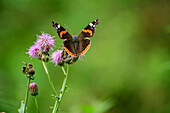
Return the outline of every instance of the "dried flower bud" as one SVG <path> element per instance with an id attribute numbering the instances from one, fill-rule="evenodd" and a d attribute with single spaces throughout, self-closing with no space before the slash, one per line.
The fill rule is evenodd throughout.
<path id="1" fill-rule="evenodd" d="M 31 75 L 31 76 L 35 74 L 35 71 L 32 64 L 30 62 L 27 67 L 28 69 L 28 74 Z"/>
<path id="2" fill-rule="evenodd" d="M 29 86 L 29 90 L 31 95 L 34 96 L 38 95 L 38 88 L 36 83 L 30 83 Z"/>
<path id="3" fill-rule="evenodd" d="M 26 61 L 25 64 L 22 68 L 22 72 L 28 76 L 28 77 L 35 78 L 33 76 L 35 73 L 35 71 L 32 64 L 30 63 L 27 65 Z M 28 74 L 30 75 L 27 75 Z"/>
<path id="4" fill-rule="evenodd" d="M 32 76 L 33 74 L 34 76 L 35 72 L 34 68 L 30 68 L 29 70 L 28 68 L 28 74 Z"/>
<path id="5" fill-rule="evenodd" d="M 27 69 L 33 68 L 33 66 L 30 62 L 27 67 L 29 68 Z"/>
<path id="6" fill-rule="evenodd" d="M 22 68 L 22 71 L 25 75 L 26 73 L 26 68 L 25 64 Z"/>

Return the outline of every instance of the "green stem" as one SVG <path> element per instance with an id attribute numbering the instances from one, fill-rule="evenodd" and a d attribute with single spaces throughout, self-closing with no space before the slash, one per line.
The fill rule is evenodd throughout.
<path id="1" fill-rule="evenodd" d="M 35 102 L 38 113 L 41 113 L 39 111 L 38 104 L 36 96 L 35 97 Z"/>
<path id="2" fill-rule="evenodd" d="M 58 110 L 63 97 L 66 90 L 66 86 L 68 77 L 69 68 L 69 64 L 67 64 L 67 75 L 63 66 L 61 66 L 61 67 L 65 77 L 63 83 L 60 93 L 58 103 L 56 102 L 54 106 L 53 112 L 51 113 L 57 113 Z"/>
<path id="3" fill-rule="evenodd" d="M 24 113 L 26 113 L 27 102 L 28 100 L 29 88 L 30 81 L 30 77 L 28 77 L 27 82 L 27 86 L 25 98 L 24 104 L 25 103 L 24 109 Z"/>
<path id="4" fill-rule="evenodd" d="M 56 113 L 57 105 L 58 105 L 58 101 L 56 101 L 53 109 L 52 113 Z M 57 100 L 58 100 L 58 99 L 57 98 Z"/>
<path id="5" fill-rule="evenodd" d="M 46 73 L 48 77 L 48 79 L 52 88 L 54 92 L 56 97 L 58 97 L 57 93 L 51 80 L 50 77 L 47 66 L 47 63 L 46 63 L 42 61 L 42 63 L 44 67 Z M 58 99 L 57 98 L 57 100 L 58 100 Z"/>

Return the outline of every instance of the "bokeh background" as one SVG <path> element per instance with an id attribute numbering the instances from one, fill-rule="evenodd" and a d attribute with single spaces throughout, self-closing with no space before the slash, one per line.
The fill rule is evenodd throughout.
<path id="1" fill-rule="evenodd" d="M 41 113 L 49 113 L 53 110 L 49 109 L 54 105 L 54 101 L 50 95 L 53 93 L 42 65 L 41 61 L 33 58 L 32 61 L 25 52 L 36 40 L 36 34 L 40 35 L 42 31 L 56 37 L 56 47 L 54 50 L 58 50 L 63 41 L 57 35 L 55 29 L 51 26 L 51 21 L 55 21 L 62 25 L 66 24 L 71 29 L 70 34 L 74 33 L 79 34 L 84 27 L 92 21 L 98 18 L 101 20 L 97 27 L 95 35 L 91 38 L 92 46 L 83 59 L 72 65 L 71 64 L 68 81 L 68 88 L 64 96 L 60 109 L 60 113 L 170 113 L 170 28 L 170 0 L 73 0 L 54 0 L 56 1 L 44 0 L 39 1 L 31 0 L 0 0 L 0 112 L 4 111 L 8 113 L 16 113 L 20 106 L 22 100 L 24 100 L 27 80 L 25 76 L 21 73 L 24 60 L 33 64 L 36 72 L 34 81 L 38 84 L 39 90 L 39 94 L 37 97 L 40 110 Z M 60 90 L 64 77 L 61 68 L 50 62 L 48 64 L 52 80 L 57 90 Z M 28 107 L 28 113 L 37 113 L 33 97 L 29 96 Z"/>

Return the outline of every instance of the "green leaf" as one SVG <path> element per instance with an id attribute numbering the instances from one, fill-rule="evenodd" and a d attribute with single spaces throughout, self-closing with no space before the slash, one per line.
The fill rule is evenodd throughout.
<path id="1" fill-rule="evenodd" d="M 22 100 L 21 103 L 21 105 L 19 109 L 18 110 L 19 113 L 24 113 L 24 106 L 25 108 L 24 100 Z"/>

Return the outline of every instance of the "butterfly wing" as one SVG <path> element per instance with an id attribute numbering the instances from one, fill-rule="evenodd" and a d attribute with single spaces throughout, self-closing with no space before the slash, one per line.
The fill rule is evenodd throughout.
<path id="1" fill-rule="evenodd" d="M 58 34 L 58 36 L 62 39 L 71 39 L 72 37 L 67 31 L 66 29 L 59 24 L 52 21 L 52 25 L 56 30 Z"/>
<path id="2" fill-rule="evenodd" d="M 99 23 L 99 19 L 97 19 L 95 20 L 86 26 L 78 36 L 79 38 L 86 37 L 92 37 L 94 35 L 96 27 Z"/>
<path id="3" fill-rule="evenodd" d="M 74 57 L 75 55 L 76 57 L 76 52 L 72 37 L 67 31 L 67 30 L 63 28 L 65 27 L 63 27 L 59 24 L 52 21 L 52 25 L 57 31 L 58 35 L 61 39 L 65 39 L 64 43 L 63 41 L 64 47 L 64 48 L 67 52 L 69 54 Z"/>
<path id="4" fill-rule="evenodd" d="M 92 37 L 93 36 L 95 32 L 96 26 L 97 25 L 99 24 L 99 19 L 97 19 L 95 20 L 86 26 L 78 36 L 79 42 L 79 55 L 81 56 L 87 52 L 89 50 L 91 43 L 90 39 L 88 39 L 88 37 Z"/>
<path id="5" fill-rule="evenodd" d="M 80 38 L 79 43 L 79 55 L 82 56 L 83 55 L 89 50 L 91 43 L 90 39 L 86 38 Z"/>
<path id="6" fill-rule="evenodd" d="M 77 55 L 77 53 L 75 49 L 75 46 L 72 40 L 66 40 L 62 43 L 64 43 L 64 48 L 67 52 L 69 54 L 74 57 L 78 56 Z"/>

